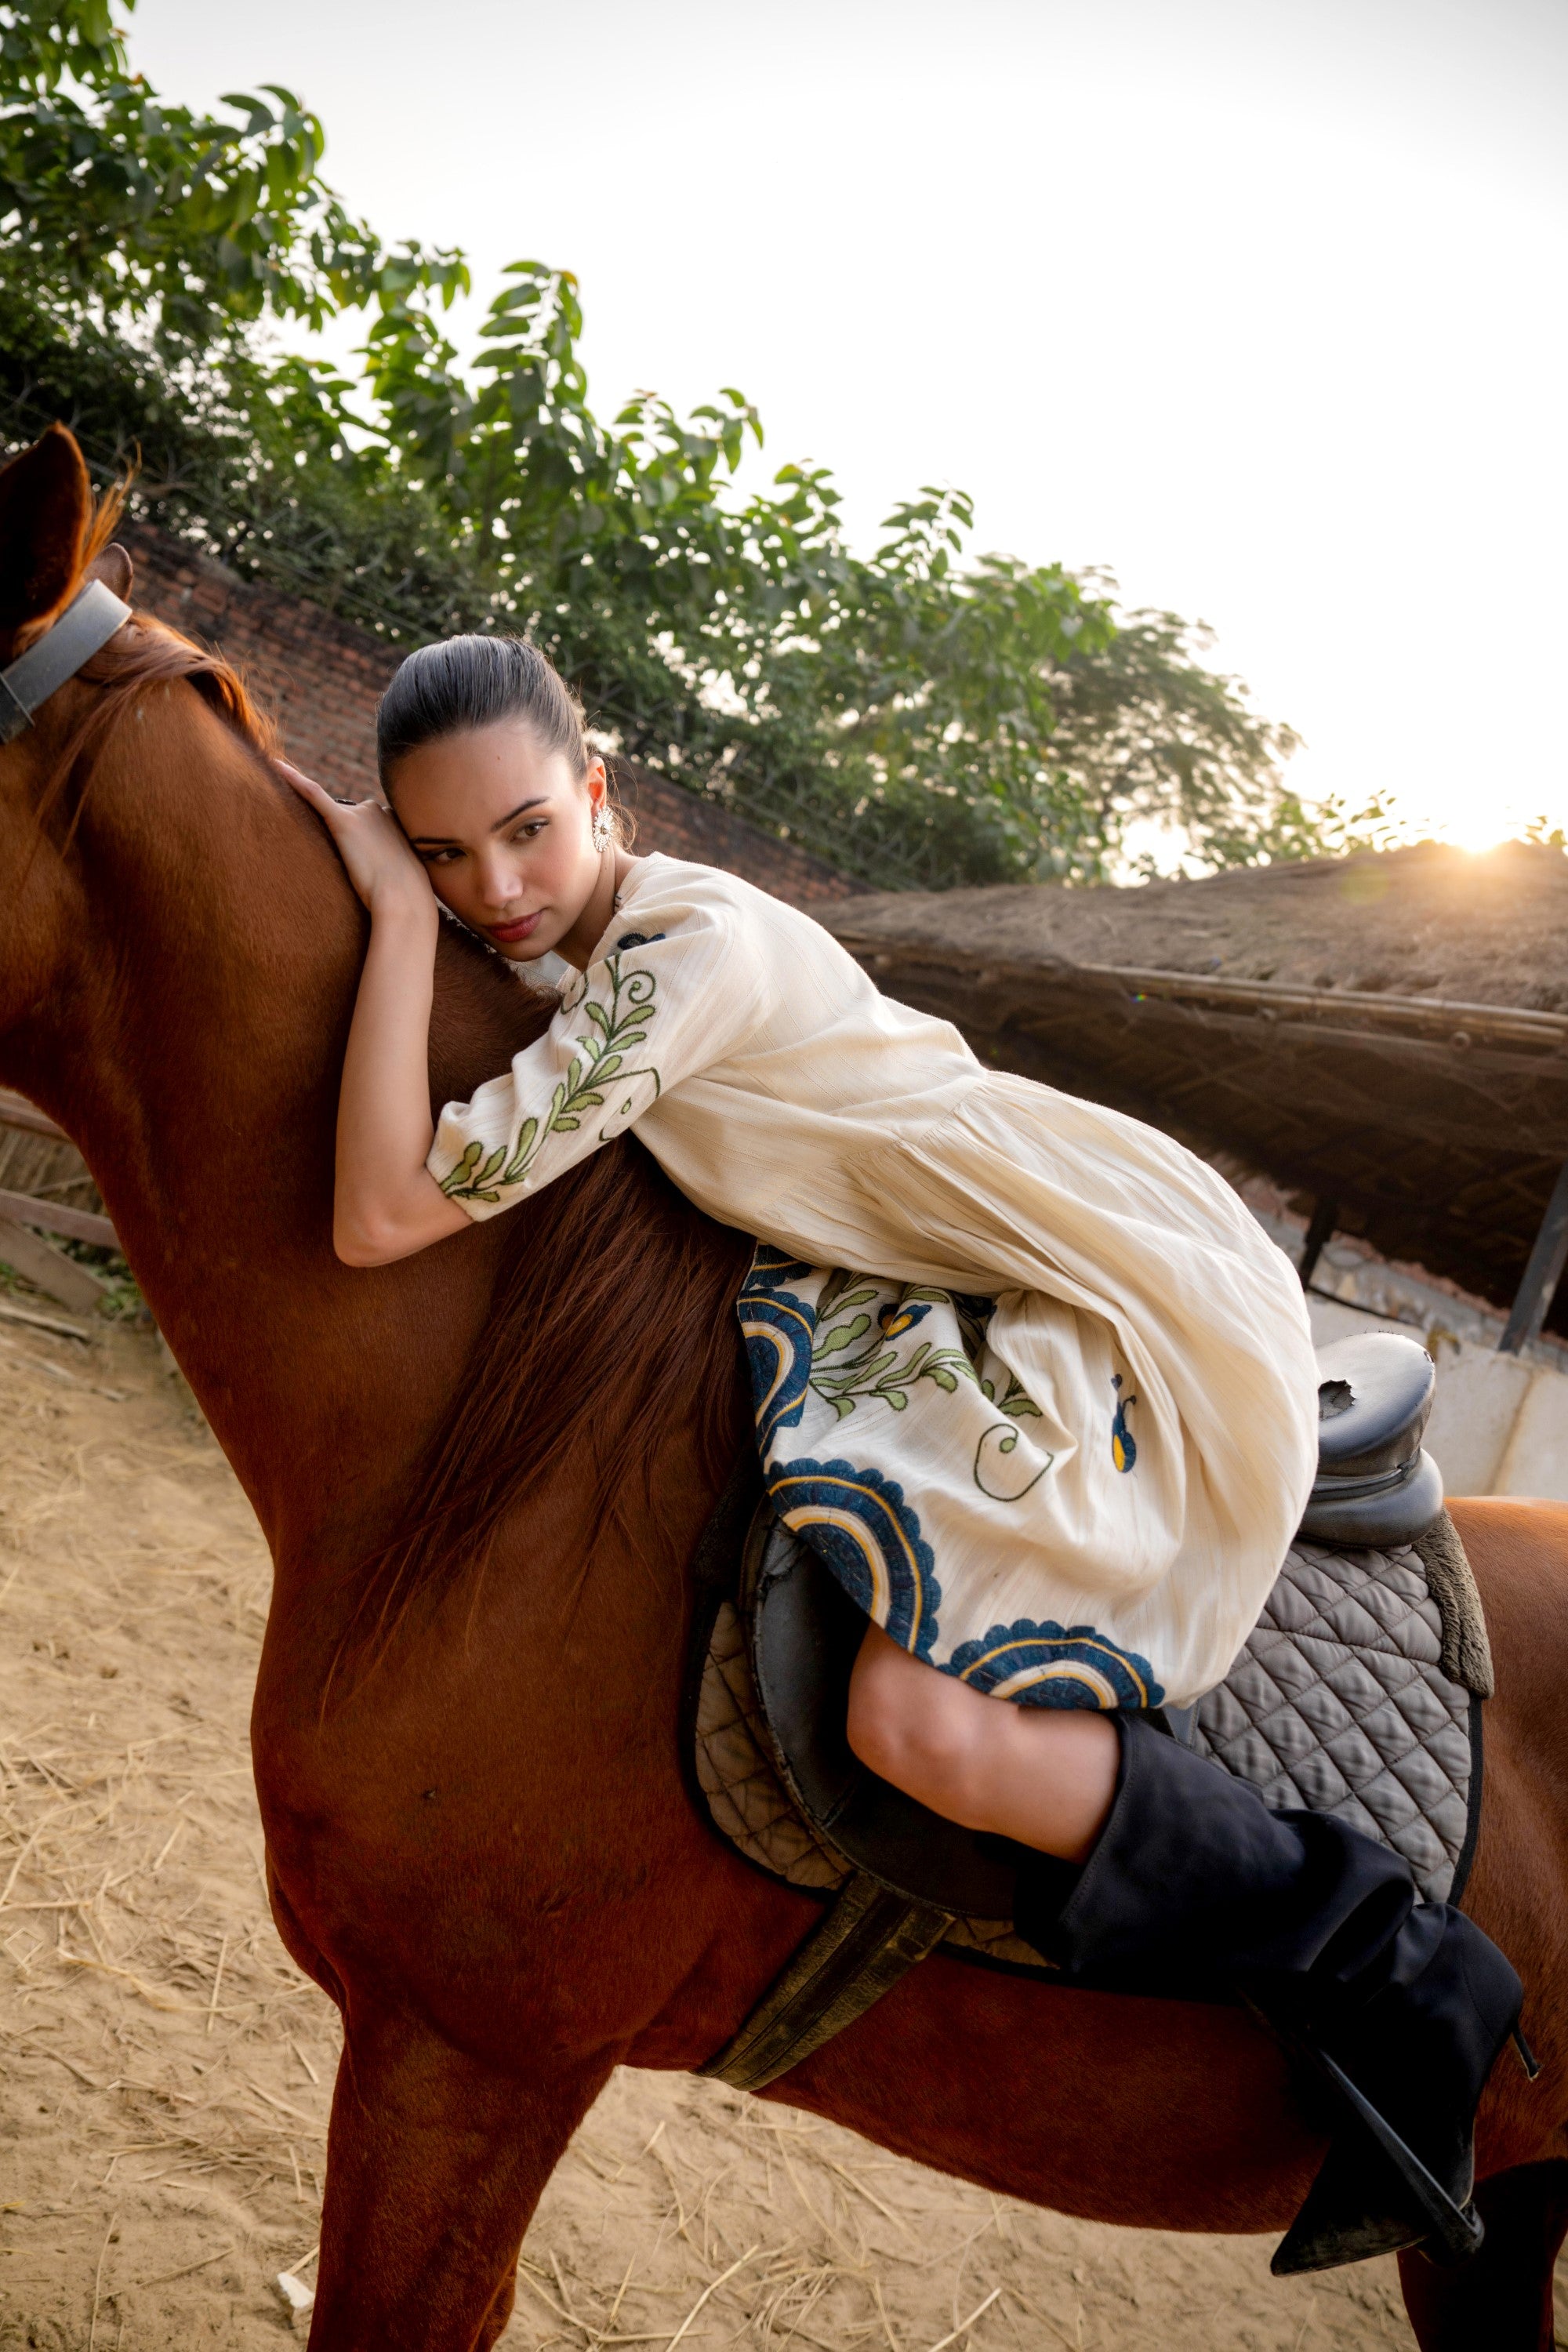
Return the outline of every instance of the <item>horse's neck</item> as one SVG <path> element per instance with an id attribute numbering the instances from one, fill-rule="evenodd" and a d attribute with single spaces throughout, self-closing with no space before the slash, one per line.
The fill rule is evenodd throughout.
<path id="1" fill-rule="evenodd" d="M 87 917 L 67 972 L 16 1044 L 16 1075 L 79 1142 L 150 1306 L 279 1551 L 353 1544 L 382 1517 L 453 1386 L 486 1308 L 494 1252 L 476 1234 L 375 1274 L 342 1268 L 330 1248 L 334 1116 L 342 1050 L 361 958 L 363 922 L 329 842 L 219 724 L 181 692 L 106 754 L 92 784 L 80 835 Z M 467 1082 L 502 1066 L 512 1045 L 483 1039 L 498 1014 L 482 989 L 472 1025 L 491 1056 Z M 443 973 L 446 987 L 473 988 L 461 970 Z"/>

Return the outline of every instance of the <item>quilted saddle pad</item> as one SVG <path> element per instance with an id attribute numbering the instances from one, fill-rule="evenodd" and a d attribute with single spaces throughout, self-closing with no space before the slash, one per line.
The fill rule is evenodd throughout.
<path id="1" fill-rule="evenodd" d="M 1257 1627 L 1226 1680 L 1171 1727 L 1189 1743 L 1256 1787 L 1271 1806 L 1331 1811 L 1405 1856 L 1426 1900 L 1459 1899 L 1479 1822 L 1481 1701 L 1492 1686 L 1480 1602 L 1458 1534 L 1447 1514 L 1415 1544 L 1384 1551 L 1331 1549 L 1298 1538 Z M 710 1622 L 695 1710 L 695 1775 L 715 1828 L 749 1861 L 800 1888 L 831 1895 L 851 1876 L 851 1866 L 795 1808 L 774 1762 L 733 1600 L 721 1599 Z M 1005 1920 L 955 1919 L 944 1940 L 955 1950 L 1030 1969 L 1047 1967 Z"/>

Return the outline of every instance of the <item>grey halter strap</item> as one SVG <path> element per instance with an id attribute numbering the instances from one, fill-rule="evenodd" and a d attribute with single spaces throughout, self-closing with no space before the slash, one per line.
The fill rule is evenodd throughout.
<path id="1" fill-rule="evenodd" d="M 131 609 L 100 581 L 92 581 L 84 587 L 41 639 L 0 673 L 0 747 L 10 743 L 30 725 L 35 712 L 120 630 L 131 615 Z"/>

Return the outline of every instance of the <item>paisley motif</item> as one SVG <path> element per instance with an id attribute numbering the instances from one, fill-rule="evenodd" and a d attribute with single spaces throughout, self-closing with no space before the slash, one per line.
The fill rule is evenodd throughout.
<path id="1" fill-rule="evenodd" d="M 1126 1417 L 1129 1408 L 1139 1402 L 1135 1395 L 1121 1397 L 1120 1393 L 1123 1386 L 1122 1376 L 1112 1375 L 1112 1387 L 1119 1393 L 1112 1423 L 1111 1447 L 1112 1461 L 1118 1472 L 1126 1473 L 1133 1469 L 1137 1457 L 1137 1444 L 1128 1425 Z"/>

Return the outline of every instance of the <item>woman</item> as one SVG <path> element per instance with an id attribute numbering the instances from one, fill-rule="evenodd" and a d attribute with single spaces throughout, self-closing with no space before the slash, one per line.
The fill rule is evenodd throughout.
<path id="1" fill-rule="evenodd" d="M 629 1127 L 700 1208 L 763 1241 L 741 1308 L 754 1361 L 765 1472 L 781 1511 L 820 1548 L 869 1617 L 850 1688 L 849 1744 L 870 1768 L 942 1815 L 1032 1849 L 1018 1883 L 1017 1929 L 1066 1969 L 1149 1991 L 1240 1992 L 1337 2077 L 1345 2123 L 1275 2266 L 1314 2268 L 1430 2238 L 1465 2244 L 1475 2105 L 1520 2007 L 1519 1981 L 1500 1952 L 1447 1906 L 1417 1906 L 1405 1864 L 1326 1816 L 1271 1814 L 1254 1792 L 1160 1734 L 1145 1710 L 1193 1699 L 1221 1678 L 1258 1618 L 1312 1484 L 1317 1371 L 1294 1273 L 1211 1169 L 1143 1124 L 981 1066 L 952 1027 L 889 1001 L 816 923 L 723 872 L 626 848 L 577 703 L 545 658 L 524 642 L 469 636 L 426 648 L 404 662 L 380 708 L 377 747 L 388 804 L 341 804 L 291 770 L 290 780 L 326 821 L 373 923 L 342 1075 L 334 1244 L 350 1265 L 385 1264 L 500 1213 Z M 426 1065 L 440 906 L 519 964 L 552 953 L 573 971 L 549 1032 L 432 1128 Z M 1412 2176 L 1352 2122 L 1357 2091 L 1420 2159 Z"/>

